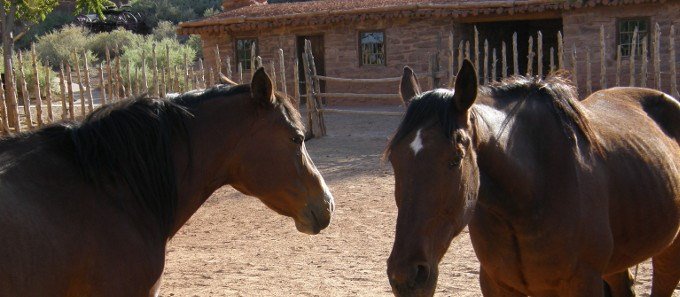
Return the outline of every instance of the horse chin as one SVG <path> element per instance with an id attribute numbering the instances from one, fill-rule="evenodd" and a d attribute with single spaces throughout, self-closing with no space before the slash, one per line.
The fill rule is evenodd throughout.
<path id="1" fill-rule="evenodd" d="M 315 235 L 319 234 L 321 230 L 316 224 L 309 222 L 305 222 L 299 219 L 295 219 L 295 225 L 297 230 L 302 233 L 310 235 Z"/>

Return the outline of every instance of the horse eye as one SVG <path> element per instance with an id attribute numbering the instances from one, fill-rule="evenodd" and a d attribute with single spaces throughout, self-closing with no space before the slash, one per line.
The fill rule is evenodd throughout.
<path id="1" fill-rule="evenodd" d="M 301 145 L 304 141 L 304 137 L 302 136 L 294 136 L 296 137 L 292 137 L 291 140 L 295 143 L 299 145 Z"/>
<path id="2" fill-rule="evenodd" d="M 461 163 L 462 158 L 457 158 L 449 162 L 449 168 L 452 169 L 458 167 Z"/>

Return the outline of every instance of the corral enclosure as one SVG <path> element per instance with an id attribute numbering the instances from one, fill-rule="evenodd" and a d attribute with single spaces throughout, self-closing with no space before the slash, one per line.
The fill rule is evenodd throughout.
<path id="1" fill-rule="evenodd" d="M 296 232 L 292 220 L 279 216 L 267 208 L 255 198 L 245 196 L 228 187 L 218 190 L 169 244 L 161 296 L 391 296 L 391 291 L 386 275 L 386 261 L 393 244 L 396 213 L 394 198 L 394 178 L 389 162 L 382 163 L 381 157 L 389 136 L 393 133 L 400 121 L 400 117 L 347 114 L 330 114 L 325 116 L 329 131 L 326 137 L 310 140 L 306 144 L 312 158 L 324 176 L 336 200 L 336 212 L 330 227 L 317 236 L 309 236 Z M 466 230 L 452 244 L 440 267 L 439 286 L 434 296 L 482 296 L 478 282 L 478 264 Z M 639 266 L 636 288 L 638 296 L 649 296 L 651 281 L 651 266 L 649 260 Z M 402 107 L 365 107 L 361 110 L 398 112 Z M 679 287 L 673 296 L 680 296 Z"/>

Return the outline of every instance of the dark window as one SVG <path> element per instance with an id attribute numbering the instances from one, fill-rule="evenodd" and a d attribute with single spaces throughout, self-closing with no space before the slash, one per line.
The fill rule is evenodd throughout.
<path id="1" fill-rule="evenodd" d="M 618 21 L 618 45 L 621 45 L 621 52 L 622 56 L 630 56 L 632 49 L 633 37 L 635 29 L 637 28 L 638 32 L 636 43 L 636 55 L 641 55 L 643 41 L 649 34 L 649 20 L 645 18 L 635 18 L 631 19 L 623 19 Z M 649 47 L 650 40 L 647 40 Z"/>
<path id="2" fill-rule="evenodd" d="M 251 69 L 251 59 L 252 61 L 251 52 L 254 45 L 257 51 L 256 39 L 236 39 L 236 57 L 237 63 L 241 64 L 244 70 Z"/>
<path id="3" fill-rule="evenodd" d="M 375 31 L 373 32 L 361 32 L 359 37 L 360 41 L 359 43 L 360 61 L 361 65 L 386 65 L 385 56 L 385 33 L 380 31 Z"/>

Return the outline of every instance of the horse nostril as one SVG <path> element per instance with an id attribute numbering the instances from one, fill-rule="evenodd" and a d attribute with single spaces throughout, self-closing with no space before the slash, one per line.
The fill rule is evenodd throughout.
<path id="1" fill-rule="evenodd" d="M 418 265 L 416 274 L 415 279 L 415 286 L 419 286 L 427 282 L 429 278 L 430 272 L 430 270 L 428 266 L 424 265 Z"/>

